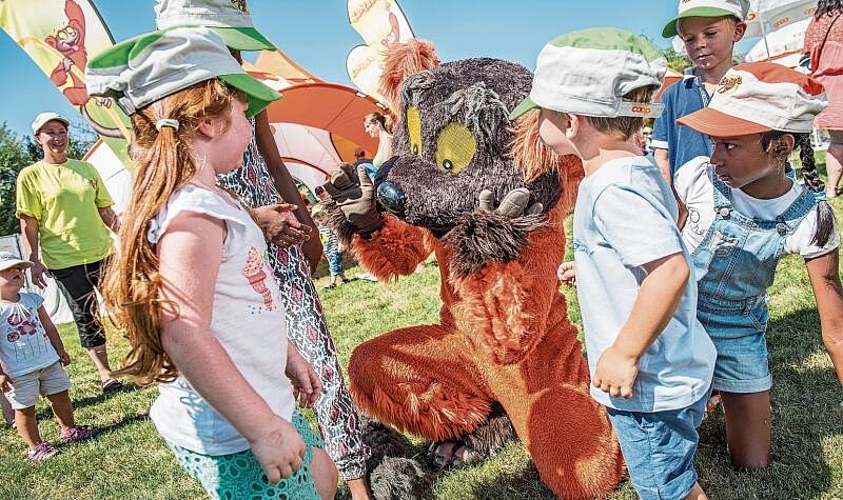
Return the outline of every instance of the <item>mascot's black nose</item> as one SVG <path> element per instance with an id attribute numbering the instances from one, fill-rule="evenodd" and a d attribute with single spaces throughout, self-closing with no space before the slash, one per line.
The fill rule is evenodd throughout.
<path id="1" fill-rule="evenodd" d="M 399 186 L 389 181 L 384 181 L 377 186 L 377 196 L 378 200 L 387 210 L 400 218 L 404 216 L 406 196 Z"/>

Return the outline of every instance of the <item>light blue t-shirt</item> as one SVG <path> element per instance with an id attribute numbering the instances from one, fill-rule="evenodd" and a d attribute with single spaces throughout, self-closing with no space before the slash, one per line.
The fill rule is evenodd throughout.
<path id="1" fill-rule="evenodd" d="M 18 376 L 30 373 L 47 367 L 55 363 L 59 360 L 58 354 L 49 339 L 39 318 L 38 311 L 44 300 L 41 296 L 33 293 L 20 293 L 18 302 L 12 302 L 0 301 L 0 366 L 7 375 L 13 379 Z"/>
<path id="2" fill-rule="evenodd" d="M 677 225 L 677 207 L 671 191 L 654 164 L 643 157 L 629 157 L 608 162 L 581 182 L 574 214 L 574 249 L 577 277 L 577 290 L 582 313 L 589 368 L 593 378 L 599 356 L 612 345 L 631 312 L 641 285 L 647 274 L 642 265 L 679 252 L 689 259 Z M 591 395 L 599 403 L 622 411 L 655 412 L 684 408 L 699 400 L 707 393 L 711 381 L 716 354 L 715 348 L 696 316 L 697 292 L 695 280 L 689 279 L 678 307 L 667 326 L 641 359 L 632 399 L 615 398 L 592 386 Z"/>

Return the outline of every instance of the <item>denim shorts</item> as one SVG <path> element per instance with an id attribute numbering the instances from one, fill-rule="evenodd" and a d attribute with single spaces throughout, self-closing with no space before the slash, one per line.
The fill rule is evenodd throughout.
<path id="1" fill-rule="evenodd" d="M 253 453 L 249 450 L 229 455 L 215 456 L 205 455 L 168 443 L 182 467 L 193 477 L 199 481 L 211 499 L 275 499 L 284 498 L 300 500 L 319 500 L 319 496 L 310 470 L 314 447 L 323 448 L 324 444 L 301 414 L 296 410 L 291 422 L 305 442 L 306 452 L 300 469 L 291 476 L 275 484 L 270 483 Z"/>
<path id="2" fill-rule="evenodd" d="M 712 384 L 713 389 L 729 393 L 748 394 L 770 390 L 773 384 L 766 338 L 766 329 L 768 318 L 768 311 L 763 303 L 744 312 L 739 311 L 731 312 L 701 309 L 698 312 L 698 318 L 708 333 L 715 346 L 717 354 Z"/>
<path id="3" fill-rule="evenodd" d="M 699 439 L 697 429 L 703 417 L 708 395 L 688 407 L 676 410 L 648 413 L 619 411 L 611 408 L 607 408 L 610 419 L 617 435 L 633 486 L 642 500 L 682 499 L 690 492 L 698 478 L 694 465 L 694 458 Z"/>

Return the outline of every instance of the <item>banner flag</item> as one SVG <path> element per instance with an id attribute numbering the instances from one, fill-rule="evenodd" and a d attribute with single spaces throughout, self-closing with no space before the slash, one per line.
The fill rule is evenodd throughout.
<path id="1" fill-rule="evenodd" d="M 89 56 L 96 54 L 112 46 L 114 41 L 103 20 L 90 0 L 1 0 L 0 5 L 0 26 L 29 56 L 107 144 L 124 164 L 129 165 L 127 149 L 130 126 L 129 119 L 110 98 L 91 98 L 86 91 L 84 81 L 84 72 Z"/>
<path id="2" fill-rule="evenodd" d="M 393 44 L 405 42 L 414 37 L 413 33 L 408 21 L 396 0 L 348 0 L 347 5 L 350 23 L 361 36 L 366 44 L 354 47 L 348 55 L 346 64 L 349 77 L 359 89 L 384 104 L 386 99 L 378 92 L 379 81 L 386 49 Z"/>

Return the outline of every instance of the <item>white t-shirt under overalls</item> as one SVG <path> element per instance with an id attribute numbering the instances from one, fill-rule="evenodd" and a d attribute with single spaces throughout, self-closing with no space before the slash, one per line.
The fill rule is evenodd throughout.
<path id="1" fill-rule="evenodd" d="M 688 215 L 682 234 L 689 252 L 692 253 L 702 241 L 713 222 L 715 215 L 713 186 L 707 174 L 708 157 L 697 157 L 678 170 L 674 179 L 674 186 L 678 197 L 687 207 Z M 739 189 L 732 189 L 732 203 L 736 211 L 748 217 L 763 220 L 775 220 L 777 216 L 785 212 L 801 193 L 804 185 L 794 182 L 790 190 L 782 196 L 772 199 L 754 199 Z M 819 247 L 811 242 L 816 231 L 817 208 L 815 207 L 785 239 L 783 254 L 798 254 L 807 259 L 823 255 L 839 246 L 839 236 L 836 225 L 826 245 Z"/>

